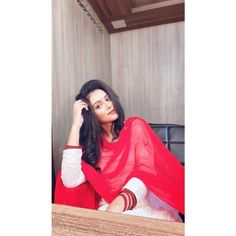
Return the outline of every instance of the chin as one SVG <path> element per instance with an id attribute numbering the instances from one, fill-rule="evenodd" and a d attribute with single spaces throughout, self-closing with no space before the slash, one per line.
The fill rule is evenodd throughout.
<path id="1" fill-rule="evenodd" d="M 117 120 L 119 116 L 118 115 L 117 113 L 112 116 L 113 117 L 113 121 Z"/>
<path id="2" fill-rule="evenodd" d="M 108 123 L 116 121 L 118 118 L 119 117 L 118 114 L 114 114 L 112 115 L 111 115 L 102 121 L 102 123 Z"/>

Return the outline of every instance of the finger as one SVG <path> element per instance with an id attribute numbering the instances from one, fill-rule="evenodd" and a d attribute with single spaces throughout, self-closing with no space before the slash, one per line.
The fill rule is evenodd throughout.
<path id="1" fill-rule="evenodd" d="M 75 105 L 73 109 L 75 112 L 77 111 L 81 111 L 79 112 L 81 113 L 83 109 L 89 110 L 88 107 L 88 105 L 84 103 L 84 104 Z"/>
<path id="2" fill-rule="evenodd" d="M 80 107 L 81 111 L 82 110 L 84 109 L 89 110 L 88 105 L 86 104 L 82 104 Z"/>
<path id="3" fill-rule="evenodd" d="M 88 105 L 86 102 L 80 99 L 80 100 L 77 101 L 78 104 L 83 104 Z"/>
<path id="4" fill-rule="evenodd" d="M 81 100 L 79 100 L 74 103 L 74 107 L 79 107 L 83 105 L 83 106 L 87 106 L 89 105 L 85 102 Z"/>

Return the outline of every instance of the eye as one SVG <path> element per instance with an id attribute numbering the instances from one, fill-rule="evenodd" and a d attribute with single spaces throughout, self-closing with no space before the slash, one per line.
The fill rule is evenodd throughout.
<path id="1" fill-rule="evenodd" d="M 97 104 L 95 107 L 95 109 L 99 109 L 103 106 L 101 104 Z"/>
<path id="2" fill-rule="evenodd" d="M 109 96 L 106 96 L 105 100 L 107 101 L 111 101 L 110 100 Z"/>

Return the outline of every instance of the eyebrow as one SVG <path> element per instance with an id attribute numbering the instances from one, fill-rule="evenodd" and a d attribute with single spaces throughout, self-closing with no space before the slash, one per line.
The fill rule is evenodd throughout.
<path id="1" fill-rule="evenodd" d="M 105 96 L 99 100 L 95 102 L 92 106 L 93 106 L 97 103 L 101 102 L 101 100 L 105 98 L 105 97 L 109 95 L 107 94 L 105 94 Z"/>

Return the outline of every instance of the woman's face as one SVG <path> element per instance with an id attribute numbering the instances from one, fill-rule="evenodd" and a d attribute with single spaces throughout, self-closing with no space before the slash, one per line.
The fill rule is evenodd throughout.
<path id="1" fill-rule="evenodd" d="M 96 89 L 90 93 L 88 97 L 91 104 L 93 108 L 95 114 L 98 120 L 101 124 L 110 123 L 114 121 L 118 118 L 118 115 L 114 107 L 112 102 L 109 97 L 107 93 L 100 89 Z"/>

